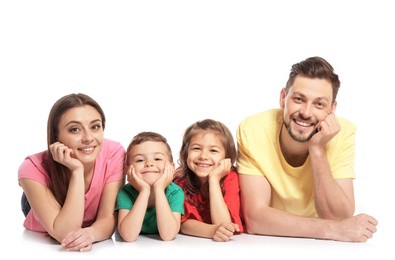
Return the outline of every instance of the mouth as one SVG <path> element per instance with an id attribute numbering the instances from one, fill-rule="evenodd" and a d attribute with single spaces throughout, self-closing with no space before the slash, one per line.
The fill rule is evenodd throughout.
<path id="1" fill-rule="evenodd" d="M 213 166 L 210 164 L 196 163 L 194 164 L 198 166 L 198 167 L 207 168 Z"/>
<path id="2" fill-rule="evenodd" d="M 85 148 L 77 148 L 78 151 L 82 151 L 83 152 L 88 153 L 92 152 L 95 148 L 96 147 L 87 147 Z"/>
<path id="3" fill-rule="evenodd" d="M 307 128 L 308 127 L 314 126 L 314 123 L 309 123 L 307 122 L 294 119 L 295 124 L 299 126 Z"/>

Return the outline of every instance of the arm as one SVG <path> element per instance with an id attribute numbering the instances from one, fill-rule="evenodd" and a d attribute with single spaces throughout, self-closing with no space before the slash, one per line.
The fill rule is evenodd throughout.
<path id="1" fill-rule="evenodd" d="M 167 198 L 165 192 L 166 187 L 170 184 L 173 179 L 174 170 L 174 166 L 167 162 L 166 161 L 164 172 L 160 178 L 153 184 L 153 186 L 155 197 L 155 202 L 157 221 L 159 233 L 161 238 L 165 241 L 173 240 L 179 232 L 180 230 L 181 214 L 178 212 L 172 212 Z"/>
<path id="2" fill-rule="evenodd" d="M 28 179 L 20 179 L 20 184 L 24 191 L 34 213 L 49 235 L 61 243 L 68 233 L 74 230 L 81 228 L 83 222 L 84 206 L 84 184 L 83 169 L 79 168 L 71 173 L 71 178 L 67 194 L 67 198 L 62 208 L 53 195 L 50 189 L 36 181 Z"/>
<path id="3" fill-rule="evenodd" d="M 138 195 L 136 200 L 130 210 L 122 209 L 119 210 L 118 221 L 118 230 L 121 236 L 125 241 L 130 242 L 134 242 L 137 238 L 141 231 L 148 204 L 149 199 L 151 192 L 150 190 L 151 188 L 146 182 L 138 177 L 135 172 L 133 166 L 130 166 L 129 170 L 127 174 L 129 183 L 139 191 Z"/>
<path id="4" fill-rule="evenodd" d="M 332 175 L 331 167 L 329 164 L 326 154 L 326 148 L 327 144 L 332 138 L 340 132 L 340 125 L 333 113 L 331 113 L 319 124 L 318 133 L 313 136 L 309 142 L 309 152 L 311 161 L 314 186 L 314 193 L 315 205 L 317 213 L 320 218 L 338 220 L 353 216 L 355 209 L 353 182 L 351 178 L 335 180 Z M 349 145 L 354 151 L 354 138 L 351 139 Z M 344 157 L 343 159 L 347 161 Z"/>
<path id="5" fill-rule="evenodd" d="M 265 177 L 261 176 L 252 176 L 239 173 L 239 178 L 241 193 L 241 201 L 246 224 L 247 232 L 251 234 L 272 235 L 276 236 L 299 237 L 309 238 L 328 239 L 343 241 L 363 242 L 372 237 L 376 230 L 377 220 L 367 214 L 362 214 L 339 221 L 330 220 L 315 218 L 308 218 L 291 214 L 291 213 L 273 208 L 269 206 L 271 195 L 271 188 L 269 183 Z"/>
<path id="6" fill-rule="evenodd" d="M 238 225 L 233 223 L 229 222 L 218 224 L 208 224 L 195 219 L 188 219 L 181 224 L 181 230 L 183 234 L 199 237 L 207 238 L 211 238 L 215 241 L 220 242 L 224 242 L 229 241 L 232 236 L 233 236 L 234 232 L 238 231 Z"/>
<path id="7" fill-rule="evenodd" d="M 230 214 L 227 206 L 224 199 L 221 189 L 220 182 L 223 177 L 227 175 L 230 169 L 231 165 L 230 159 L 225 159 L 220 161 L 218 166 L 211 172 L 210 172 L 208 180 L 209 184 L 209 193 L 210 209 L 211 219 L 213 224 L 220 224 L 224 222 L 232 222 Z"/>

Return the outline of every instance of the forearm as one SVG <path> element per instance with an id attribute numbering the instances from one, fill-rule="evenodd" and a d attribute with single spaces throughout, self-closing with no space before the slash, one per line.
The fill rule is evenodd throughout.
<path id="1" fill-rule="evenodd" d="M 116 225 L 116 216 L 115 211 L 113 215 L 98 219 L 89 227 L 86 228 L 91 237 L 92 241 L 94 242 L 98 242 L 109 238 L 113 235 Z"/>
<path id="2" fill-rule="evenodd" d="M 148 203 L 149 192 L 140 192 L 136 200 L 131 209 L 123 218 L 119 220 L 118 226 L 118 230 L 123 239 L 128 242 L 132 242 L 136 240 L 141 231 L 144 219 L 145 214 L 147 209 Z"/>
<path id="3" fill-rule="evenodd" d="M 219 183 L 215 183 L 215 184 L 210 183 L 209 191 L 210 203 L 210 209 L 211 219 L 212 223 L 218 225 L 225 222 L 232 222 L 232 220 L 227 206 L 224 200 Z"/>
<path id="4" fill-rule="evenodd" d="M 79 176 L 73 175 L 70 181 L 65 201 L 59 212 L 54 220 L 52 228 L 49 233 L 56 239 L 60 241 L 71 231 L 77 230 L 82 227 L 84 215 L 85 201 L 85 194 L 84 179 Z"/>
<path id="5" fill-rule="evenodd" d="M 165 241 L 173 240 L 180 231 L 180 222 L 181 216 L 177 219 L 175 215 L 172 211 L 164 191 L 157 191 L 155 194 L 155 204 L 156 210 L 157 222 L 159 233 L 161 238 Z"/>
<path id="6" fill-rule="evenodd" d="M 217 228 L 217 225 L 209 224 L 193 219 L 189 219 L 187 220 L 181 224 L 181 232 L 186 235 L 188 235 L 206 238 L 213 238 L 214 235 Z"/>
<path id="7" fill-rule="evenodd" d="M 317 213 L 320 218 L 337 220 L 335 219 L 342 219 L 350 217 L 354 214 L 354 205 L 353 196 L 351 199 L 345 191 L 332 176 L 331 169 L 328 161 L 324 152 L 316 152 L 311 154 L 311 160 L 313 176 L 315 205 Z"/>
<path id="8" fill-rule="evenodd" d="M 284 211 L 269 207 L 265 207 L 264 209 L 256 209 L 246 215 L 246 222 L 247 232 L 251 234 L 256 234 L 276 236 L 293 237 L 315 238 L 324 239 L 330 239 L 328 231 L 328 225 L 324 223 L 326 220 L 315 218 L 308 218 L 292 214 Z"/>

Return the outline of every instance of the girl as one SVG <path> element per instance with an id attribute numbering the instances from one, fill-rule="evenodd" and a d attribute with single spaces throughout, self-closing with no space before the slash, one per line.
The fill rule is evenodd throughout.
<path id="1" fill-rule="evenodd" d="M 185 201 L 184 206 L 185 214 L 181 220 L 181 231 L 183 234 L 207 238 L 211 238 L 215 241 L 229 241 L 232 236 L 237 232 L 243 232 L 242 222 L 240 216 L 240 202 L 238 176 L 234 166 L 237 154 L 234 140 L 232 135 L 228 128 L 222 123 L 211 119 L 207 119 L 197 122 L 189 126 L 184 133 L 182 144 L 180 151 L 180 167 L 176 168 L 174 182 L 183 188 L 185 195 Z"/>

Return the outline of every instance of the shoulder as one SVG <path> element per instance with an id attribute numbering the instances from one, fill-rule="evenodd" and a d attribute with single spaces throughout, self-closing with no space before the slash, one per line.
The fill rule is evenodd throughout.
<path id="1" fill-rule="evenodd" d="M 240 128 L 245 128 L 258 126 L 261 127 L 262 125 L 273 124 L 278 123 L 276 122 L 281 122 L 282 116 L 282 112 L 283 110 L 279 108 L 275 108 L 277 109 L 272 109 L 257 113 L 249 116 L 243 119 L 239 125 Z"/>
<path id="2" fill-rule="evenodd" d="M 110 155 L 119 154 L 120 156 L 124 156 L 125 152 L 125 149 L 120 142 L 111 140 L 109 139 L 104 139 L 103 143 L 102 152 L 106 155 Z"/>
<path id="3" fill-rule="evenodd" d="M 346 119 L 341 117 L 337 117 L 339 123 L 342 129 L 347 131 L 348 132 L 355 132 L 356 130 L 356 125 L 350 121 Z"/>

